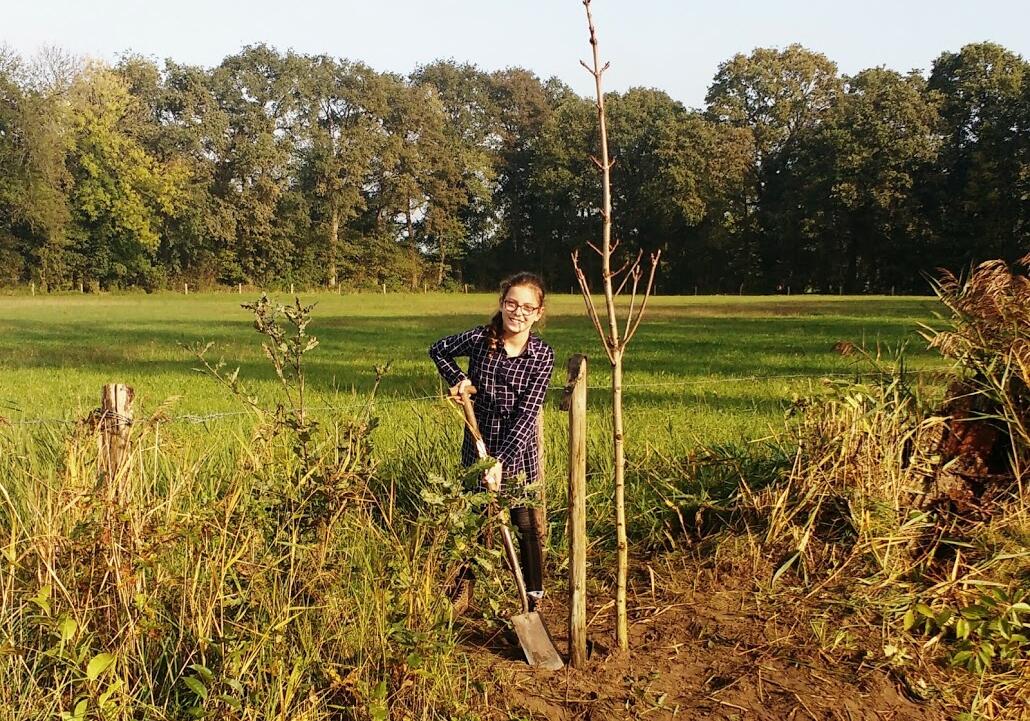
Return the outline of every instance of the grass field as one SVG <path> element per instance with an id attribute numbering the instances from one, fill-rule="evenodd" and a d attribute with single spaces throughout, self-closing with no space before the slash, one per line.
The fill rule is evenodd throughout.
<path id="1" fill-rule="evenodd" d="M 488 648 L 514 607 L 509 580 L 478 542 L 486 516 L 462 488 L 457 467 L 460 420 L 439 398 L 440 384 L 425 350 L 435 339 L 486 321 L 497 302 L 493 295 L 304 295 L 303 302 L 317 302 L 309 330 L 321 343 L 306 359 L 307 402 L 320 422 L 316 430 L 267 413 L 255 434 L 255 416 L 200 366 L 188 347 L 213 343 L 208 359 L 224 358 L 267 409 L 281 398 L 243 295 L 8 296 L 0 328 L 0 445 L 0 689 L 23 689 L 11 703 L 0 703 L 0 721 L 34 718 L 104 719 L 483 719 L 568 718 L 564 705 L 552 715 L 528 711 L 513 689 L 568 702 L 570 678 L 582 686 L 573 696 L 610 693 L 614 719 L 650 693 L 654 718 L 716 718 L 721 706 L 708 682 L 721 674 L 744 679 L 763 657 L 781 686 L 797 676 L 793 657 L 827 658 L 815 679 L 797 679 L 809 705 L 825 695 L 836 706 L 879 683 L 881 708 L 895 712 L 896 696 L 878 644 L 917 596 L 893 576 L 864 598 L 844 584 L 831 601 L 840 617 L 800 601 L 790 621 L 790 591 L 772 592 L 778 575 L 809 593 L 807 570 L 783 575 L 794 559 L 815 571 L 827 542 L 801 557 L 814 532 L 836 532 L 819 509 L 835 499 L 883 567 L 925 519 L 907 516 L 891 494 L 914 416 L 906 389 L 891 383 L 867 391 L 852 384 L 847 401 L 808 407 L 785 434 L 784 416 L 793 399 L 822 394 L 827 382 L 896 367 L 895 349 L 907 343 L 906 367 L 938 372 L 945 362 L 924 350 L 918 324 L 932 323 L 938 302 L 925 298 L 714 297 L 654 299 L 626 361 L 627 511 L 633 555 L 634 660 L 609 662 L 602 654 L 577 676 L 513 680 L 523 667 Z M 561 624 L 566 424 L 557 407 L 565 359 L 577 352 L 591 356 L 588 504 L 592 637 L 605 643 L 612 590 L 608 370 L 578 297 L 554 296 L 541 334 L 555 347 L 559 363 L 545 414 L 553 582 L 551 623 Z M 107 382 L 128 382 L 138 395 L 131 454 L 115 477 L 104 472 L 94 430 L 82 423 Z M 480 616 L 469 625 L 453 615 L 446 593 L 470 557 L 476 559 Z M 372 429 L 350 422 L 367 403 L 377 365 L 392 363 L 371 410 L 380 423 Z M 982 563 L 1023 557 L 1003 539 Z M 760 673 L 756 693 L 725 706 L 766 708 Z M 873 676 L 848 679 L 851 657 L 869 659 Z M 679 716 L 661 700 L 679 694 L 696 714 Z M 697 620 L 710 610 L 720 631 L 710 637 Z M 829 480 L 838 460 L 865 462 Z M 726 668 L 740 645 L 757 654 Z M 867 349 L 845 356 L 834 348 L 841 341 Z M 941 377 L 928 377 L 927 395 L 941 394 Z M 896 719 L 935 719 L 913 707 Z M 1021 696 L 1016 680 L 997 702 Z M 174 397 L 159 423 L 145 420 Z M 780 660 L 769 649 L 793 638 Z M 939 696 L 956 709 L 956 696 L 946 689 Z M 720 527 L 733 514 L 744 527 Z M 786 718 L 794 699 L 774 712 Z M 681 646 L 697 666 L 683 665 Z M 798 461 L 813 452 L 811 469 Z"/>
<path id="2" fill-rule="evenodd" d="M 778 422 L 785 400 L 809 392 L 822 375 L 872 371 L 865 361 L 841 357 L 832 347 L 843 339 L 875 351 L 909 343 L 908 357 L 915 368 L 930 362 L 916 333 L 918 323 L 930 321 L 936 302 L 925 298 L 844 297 L 656 297 L 625 362 L 630 442 L 644 438 L 673 447 L 722 442 L 761 435 Z M 269 396 L 275 384 L 249 316 L 239 303 L 255 298 L 231 294 L 159 295 L 8 297 L 0 328 L 0 414 L 14 421 L 42 418 L 77 419 L 96 405 L 101 384 L 118 381 L 135 386 L 139 407 L 151 408 L 174 396 L 173 416 L 204 416 L 241 410 L 222 388 L 194 370 L 199 364 L 185 346 L 212 342 L 211 359 L 224 358 L 259 395 Z M 308 357 L 308 380 L 313 406 L 353 408 L 374 382 L 373 365 L 393 362 L 379 394 L 385 443 L 409 427 L 413 416 L 431 415 L 439 383 L 425 350 L 434 339 L 486 321 L 495 306 L 494 295 L 365 295 L 303 294 L 302 302 L 317 303 L 310 332 L 320 339 L 320 347 Z M 608 368 L 578 296 L 551 296 L 542 335 L 557 350 L 556 386 L 564 383 L 564 361 L 573 353 L 584 352 L 593 359 L 591 407 L 602 408 L 607 400 Z M 205 432 L 232 422 L 230 416 L 211 420 Z"/>

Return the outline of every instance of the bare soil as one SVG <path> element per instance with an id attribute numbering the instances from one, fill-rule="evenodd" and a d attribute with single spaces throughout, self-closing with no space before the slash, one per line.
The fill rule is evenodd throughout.
<path id="1" fill-rule="evenodd" d="M 666 563 L 660 572 L 637 578 L 630 601 L 630 650 L 627 655 L 616 652 L 611 604 L 588 609 L 591 656 L 584 668 L 549 672 L 529 668 L 517 645 L 482 621 L 466 621 L 462 627 L 462 646 L 485 689 L 478 712 L 488 719 L 543 719 L 556 721 L 626 719 L 818 720 L 837 721 L 928 721 L 946 718 L 936 708 L 907 694 L 904 678 L 884 666 L 882 655 L 851 647 L 831 654 L 820 647 L 809 627 L 794 611 L 771 606 L 754 590 L 754 569 L 714 570 L 708 562 L 680 560 L 679 564 Z M 560 593 L 548 598 L 541 610 L 558 650 L 566 652 L 567 611 Z M 876 638 L 862 638 L 869 650 L 877 648 Z"/>

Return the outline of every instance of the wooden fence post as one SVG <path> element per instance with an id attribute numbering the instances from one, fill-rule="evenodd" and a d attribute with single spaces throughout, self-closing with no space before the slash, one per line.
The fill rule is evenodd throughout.
<path id="1" fill-rule="evenodd" d="M 108 481 L 108 500 L 116 500 L 116 479 L 122 466 L 129 454 L 129 436 L 132 423 L 132 403 L 134 396 L 133 388 L 123 384 L 107 384 L 102 387 L 100 426 L 100 457 L 101 469 L 106 473 Z"/>
<path id="2" fill-rule="evenodd" d="M 569 411 L 569 464 L 568 533 L 570 550 L 569 559 L 569 661 L 573 667 L 582 667 L 586 661 L 586 551 L 587 547 L 585 498 L 586 494 L 586 410 L 587 388 L 587 357 L 582 355 L 575 355 L 568 361 L 568 378 L 561 409 Z"/>

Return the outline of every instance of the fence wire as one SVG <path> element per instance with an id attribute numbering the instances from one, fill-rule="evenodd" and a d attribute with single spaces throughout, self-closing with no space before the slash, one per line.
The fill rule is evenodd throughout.
<path id="1" fill-rule="evenodd" d="M 656 388 L 700 386 L 722 383 L 757 382 L 870 378 L 889 376 L 887 371 L 814 374 L 753 375 L 729 377 L 713 377 L 642 383 L 623 384 L 624 393 Z M 431 395 L 394 397 L 356 398 L 350 402 L 341 404 L 306 406 L 305 412 L 344 412 L 363 406 L 387 406 L 431 401 L 438 402 L 445 398 L 441 393 Z M 163 418 L 161 423 L 182 423 L 192 425 L 205 425 L 211 422 L 255 414 L 254 410 L 241 410 L 199 414 L 184 414 Z M 63 425 L 75 425 L 84 419 L 37 417 L 11 419 L 0 415 L 0 426 Z M 916 376 L 940 373 L 932 370 L 905 370 L 905 376 Z M 563 393 L 567 387 L 562 384 L 554 384 L 547 389 L 551 393 Z M 588 385 L 588 389 L 593 391 L 610 390 L 611 385 Z M 300 408 L 282 408 L 288 412 L 298 412 Z"/>

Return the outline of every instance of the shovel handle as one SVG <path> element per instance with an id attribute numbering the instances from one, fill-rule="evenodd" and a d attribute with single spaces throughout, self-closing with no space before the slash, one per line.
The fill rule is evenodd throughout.
<path id="1" fill-rule="evenodd" d="M 498 514 L 498 520 L 508 563 L 516 580 L 523 613 L 529 613 L 529 607 L 528 596 L 519 560 L 515 550 L 509 527 L 502 514 Z M 476 419 L 470 395 L 466 393 L 460 394 L 465 417 L 465 422 L 470 431 L 476 444 L 477 454 L 480 459 L 487 457 L 488 453 Z"/>
<path id="2" fill-rule="evenodd" d="M 477 450 L 477 454 L 480 459 L 487 457 L 488 453 L 476 419 L 471 398 L 468 393 L 462 392 L 460 395 L 465 418 L 465 423 L 473 437 Z"/>
<path id="3" fill-rule="evenodd" d="M 516 581 L 517 585 L 523 613 L 527 615 L 530 611 L 527 591 L 519 560 L 516 554 L 509 527 L 504 521 L 503 514 L 498 516 L 500 524 L 502 539 L 508 561 Z"/>

